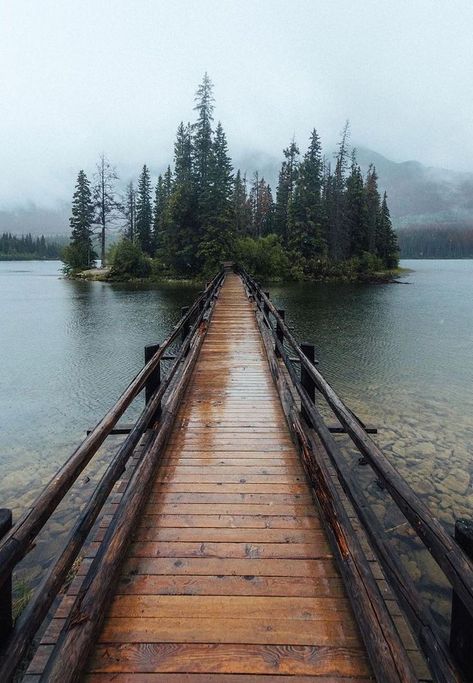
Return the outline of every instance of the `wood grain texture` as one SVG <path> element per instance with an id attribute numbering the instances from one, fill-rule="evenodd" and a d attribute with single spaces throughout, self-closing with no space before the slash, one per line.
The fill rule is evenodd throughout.
<path id="1" fill-rule="evenodd" d="M 277 679 L 280 683 L 315 680 L 320 683 L 367 682 L 372 674 L 361 638 L 308 486 L 274 386 L 251 304 L 247 300 L 240 277 L 228 274 L 165 452 L 131 543 L 94 653 L 84 668 L 84 680 L 131 682 L 242 683 Z M 122 495 L 120 491 L 108 507 L 97 536 L 81 566 L 67 598 L 60 607 L 28 672 L 32 676 L 41 672 L 68 613 L 69 601 L 77 592 Z"/>

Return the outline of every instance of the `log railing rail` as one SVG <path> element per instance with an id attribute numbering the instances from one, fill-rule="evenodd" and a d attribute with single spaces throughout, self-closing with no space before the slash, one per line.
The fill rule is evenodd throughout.
<path id="1" fill-rule="evenodd" d="M 9 681 L 13 679 L 16 669 L 30 647 L 35 634 L 42 623 L 67 576 L 113 487 L 123 473 L 130 456 L 148 429 L 152 428 L 149 438 L 155 457 L 159 453 L 173 417 L 174 403 L 178 402 L 184 380 L 188 376 L 190 361 L 205 330 L 202 326 L 211 311 L 224 277 L 224 272 L 219 272 L 177 323 L 166 340 L 161 343 L 113 406 L 90 432 L 40 494 L 29 510 L 0 541 L 0 590 L 10 582 L 13 569 L 31 549 L 35 539 L 84 469 L 116 426 L 119 419 L 143 389 L 147 390 L 145 407 L 108 465 L 67 539 L 63 551 L 47 572 L 26 608 L 8 635 L 0 644 L 0 681 Z M 173 362 L 163 378 L 160 374 L 160 364 L 169 348 L 178 340 L 181 344 L 178 351 L 172 358 Z M 165 396 L 167 409 L 166 416 L 161 416 L 161 404 Z M 144 488 L 144 478 L 138 480 L 139 488 Z M 141 461 L 137 470 L 143 467 Z"/>
<path id="2" fill-rule="evenodd" d="M 371 437 L 363 424 L 344 403 L 323 376 L 290 331 L 284 317 L 254 279 L 244 269 L 239 268 L 248 293 L 256 301 L 257 311 L 271 340 L 276 357 L 283 362 L 300 400 L 303 433 L 299 438 L 316 447 L 316 443 L 322 444 L 346 494 L 355 509 L 380 563 L 404 611 L 425 655 L 436 681 L 442 682 L 462 680 L 457 665 L 462 663 L 461 650 L 465 651 L 465 638 L 473 647 L 473 636 L 463 633 L 459 647 L 451 640 L 449 646 L 442 636 L 428 605 L 424 603 L 419 592 L 385 533 L 383 526 L 372 511 L 363 491 L 332 433 L 334 429 L 328 427 L 313 399 L 313 387 L 322 396 L 363 458 L 363 462 L 370 465 L 377 478 L 389 494 L 437 563 L 452 586 L 456 600 L 462 604 L 466 613 L 473 617 L 473 563 L 457 542 L 446 531 L 395 468 Z M 316 467 L 313 456 L 309 454 L 310 466 Z M 295 361 L 301 368 L 300 376 L 294 365 Z"/>

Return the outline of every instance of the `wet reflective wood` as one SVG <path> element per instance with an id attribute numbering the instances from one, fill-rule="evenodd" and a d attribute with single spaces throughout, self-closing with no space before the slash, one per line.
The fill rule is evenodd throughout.
<path id="1" fill-rule="evenodd" d="M 192 683 L 267 681 L 367 681 L 372 675 L 361 639 L 296 451 L 289 434 L 251 306 L 239 277 L 229 274 L 225 282 L 165 454 L 123 566 L 119 582 L 94 653 L 86 667 L 87 681 L 177 681 Z M 51 624 L 29 672 L 33 676 L 40 671 L 68 613 L 68 596 Z M 108 504 L 106 514 L 69 591 L 75 596 L 120 497 Z"/>

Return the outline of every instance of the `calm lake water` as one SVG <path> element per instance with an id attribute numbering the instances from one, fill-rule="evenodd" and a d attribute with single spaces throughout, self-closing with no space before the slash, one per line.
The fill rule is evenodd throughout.
<path id="1" fill-rule="evenodd" d="M 473 516 L 473 492 L 469 482 L 473 468 L 473 261 L 405 261 L 402 265 L 414 271 L 401 278 L 402 285 L 307 284 L 270 287 L 272 299 L 284 309 L 298 339 L 315 342 L 322 371 L 358 416 L 379 427 L 378 441 L 414 488 L 450 530 L 458 516 Z M 0 507 L 12 507 L 16 518 L 32 501 L 34 497 L 99 417 L 109 408 L 141 366 L 144 344 L 162 341 L 180 316 L 180 308 L 193 300 L 197 288 L 185 285 L 140 289 L 94 282 L 71 282 L 60 278 L 59 262 L 0 262 L 0 454 L 1 460 Z M 396 529 L 401 553 L 418 581 L 432 574 L 429 558 L 397 529 L 397 515 L 369 481 L 366 486 L 373 494 L 373 504 L 387 527 Z M 56 553 L 59 531 L 70 523 L 88 488 L 86 477 L 72 496 L 75 506 L 60 509 L 37 553 L 45 561 Z M 108 456 L 105 449 L 99 459 L 98 469 Z M 37 576 L 33 557 L 28 568 Z M 425 586 L 432 591 L 432 582 L 425 579 Z"/>

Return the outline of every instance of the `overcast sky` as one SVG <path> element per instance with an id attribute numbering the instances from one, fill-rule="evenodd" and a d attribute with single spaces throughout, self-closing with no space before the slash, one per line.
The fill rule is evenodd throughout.
<path id="1" fill-rule="evenodd" d="M 32 200 L 45 207 L 70 198 L 78 169 L 92 172 L 97 155 L 104 150 L 127 181 L 146 161 L 156 173 L 170 161 L 177 122 L 192 119 L 193 94 L 206 69 L 215 85 L 216 117 L 222 120 L 235 160 L 255 151 L 278 157 L 294 133 L 301 148 L 315 125 L 327 147 L 332 147 L 346 118 L 351 120 L 352 139 L 397 161 L 415 159 L 429 165 L 473 171 L 473 4 L 472 0 L 65 0 L 0 0 L 0 210 Z"/>

